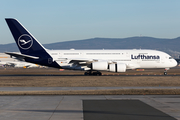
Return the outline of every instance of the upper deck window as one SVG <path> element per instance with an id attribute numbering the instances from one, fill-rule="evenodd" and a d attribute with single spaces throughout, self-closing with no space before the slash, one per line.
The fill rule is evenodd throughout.
<path id="1" fill-rule="evenodd" d="M 64 55 L 79 55 L 79 53 L 64 53 Z"/>
<path id="2" fill-rule="evenodd" d="M 86 53 L 86 55 L 120 55 L 120 53 Z"/>
<path id="3" fill-rule="evenodd" d="M 51 53 L 51 55 L 58 55 L 58 53 Z"/>

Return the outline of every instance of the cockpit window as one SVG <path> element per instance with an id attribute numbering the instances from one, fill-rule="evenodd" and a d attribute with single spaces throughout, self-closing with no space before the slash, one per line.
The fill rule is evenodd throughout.
<path id="1" fill-rule="evenodd" d="M 173 59 L 173 57 L 169 57 L 169 59 Z"/>

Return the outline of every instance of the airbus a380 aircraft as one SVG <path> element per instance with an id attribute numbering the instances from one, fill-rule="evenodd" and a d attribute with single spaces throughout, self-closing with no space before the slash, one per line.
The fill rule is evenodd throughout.
<path id="1" fill-rule="evenodd" d="M 49 50 L 44 48 L 28 30 L 15 19 L 7 18 L 6 21 L 14 38 L 19 49 L 21 53 L 21 54 L 11 52 L 7 52 L 7 54 L 23 59 L 27 62 L 38 64 L 40 65 L 52 67 L 64 69 L 79 70 L 86 70 L 85 75 L 102 75 L 99 71 L 122 72 L 126 72 L 127 69 L 146 68 L 165 68 L 164 74 L 166 75 L 167 74 L 167 70 L 172 67 L 175 67 L 177 64 L 176 60 L 174 59 L 169 55 L 163 52 L 154 50 L 99 50 L 73 50 L 75 49 L 69 50 Z M 96 72 L 91 72 L 94 71 Z"/>

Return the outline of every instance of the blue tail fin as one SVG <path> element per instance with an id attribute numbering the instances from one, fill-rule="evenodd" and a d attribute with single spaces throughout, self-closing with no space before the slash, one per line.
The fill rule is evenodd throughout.
<path id="1" fill-rule="evenodd" d="M 30 34 L 26 28 L 22 25 L 15 19 L 9 18 L 7 18 L 5 19 L 15 40 L 18 47 L 21 53 L 22 54 L 18 54 L 15 56 L 20 56 L 25 59 L 26 62 L 29 62 L 38 64 L 52 67 L 61 68 L 57 62 L 55 61 L 53 61 L 53 59 L 44 47 Z M 13 53 L 8 53 L 11 54 Z"/>
<path id="2" fill-rule="evenodd" d="M 37 41 L 25 27 L 24 28 L 22 24 L 15 19 L 11 18 L 7 18 L 5 19 L 15 40 L 18 47 L 21 53 L 23 54 L 37 56 L 35 55 L 40 55 L 37 53 L 42 53 L 40 54 L 46 53 L 46 51 L 44 47 Z"/>

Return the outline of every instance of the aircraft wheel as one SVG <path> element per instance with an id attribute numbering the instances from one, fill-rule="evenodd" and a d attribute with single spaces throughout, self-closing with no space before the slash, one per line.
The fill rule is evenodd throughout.
<path id="1" fill-rule="evenodd" d="M 98 72 L 92 72 L 94 73 L 90 72 L 85 72 L 84 75 L 87 76 L 89 75 L 100 76 L 102 75 L 102 73 L 97 71 Z"/>
<path id="2" fill-rule="evenodd" d="M 88 72 L 85 72 L 84 74 L 85 76 L 89 75 Z"/>
<path id="3" fill-rule="evenodd" d="M 103 73 L 96 71 L 98 72 L 93 72 L 93 75 L 97 76 L 101 76 L 102 74 Z"/>
<path id="4" fill-rule="evenodd" d="M 93 75 L 91 71 L 88 71 L 83 74 L 87 76 L 89 75 Z"/>
<path id="5" fill-rule="evenodd" d="M 164 72 L 164 75 L 167 75 L 167 72 Z"/>
<path id="6" fill-rule="evenodd" d="M 98 72 L 97 75 L 101 76 L 103 74 L 100 72 Z"/>

